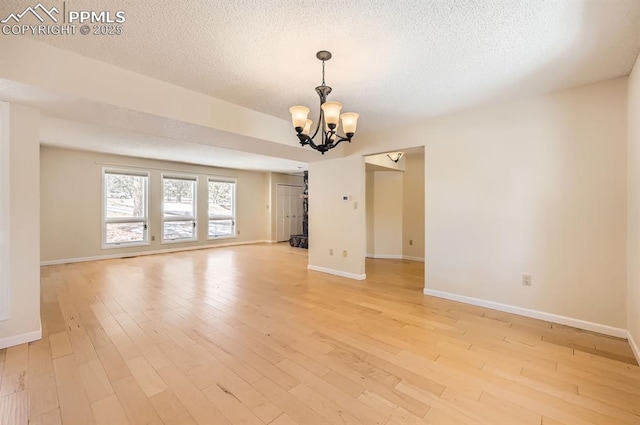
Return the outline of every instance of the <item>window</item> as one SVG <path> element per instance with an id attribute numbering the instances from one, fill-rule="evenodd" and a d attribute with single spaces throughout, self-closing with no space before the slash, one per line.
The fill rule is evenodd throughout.
<path id="1" fill-rule="evenodd" d="M 131 171 L 104 170 L 103 183 L 103 193 L 104 197 L 103 210 L 103 247 L 116 247 L 125 245 L 148 244 L 148 173 Z"/>
<path id="2" fill-rule="evenodd" d="M 235 237 L 235 182 L 223 181 L 209 180 L 208 185 L 208 239 Z"/>
<path id="3" fill-rule="evenodd" d="M 176 242 L 193 241 L 197 240 L 196 223 L 196 208 L 197 178 L 194 176 L 173 176 L 163 175 L 163 232 L 162 234 L 163 242 Z"/>

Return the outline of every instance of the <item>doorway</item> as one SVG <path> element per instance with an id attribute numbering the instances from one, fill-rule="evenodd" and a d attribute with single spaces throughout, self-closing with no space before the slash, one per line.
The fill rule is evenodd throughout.
<path id="1" fill-rule="evenodd" d="M 398 151 L 378 154 L 365 157 L 365 181 L 366 187 L 365 198 L 367 237 L 365 268 L 367 275 L 389 275 L 385 283 L 402 285 L 408 289 L 422 290 L 424 286 L 425 226 L 425 151 L 423 146 Z M 402 156 L 399 160 L 394 153 L 402 152 Z"/>

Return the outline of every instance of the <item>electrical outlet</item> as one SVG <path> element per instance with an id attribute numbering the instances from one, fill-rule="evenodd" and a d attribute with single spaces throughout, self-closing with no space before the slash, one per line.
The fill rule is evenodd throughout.
<path id="1" fill-rule="evenodd" d="M 532 282 L 531 277 L 530 275 L 523 275 L 522 278 L 522 284 L 525 286 L 532 286 Z"/>
<path id="2" fill-rule="evenodd" d="M 155 239 L 155 236 L 151 236 L 151 241 L 155 241 L 156 237 Z"/>
<path id="3" fill-rule="evenodd" d="M 331 255 L 332 257 L 333 253 L 333 249 L 329 249 L 329 255 Z"/>
<path id="4" fill-rule="evenodd" d="M 240 231 L 238 229 L 237 234 L 240 235 Z"/>
<path id="5" fill-rule="evenodd" d="M 413 245 L 413 240 L 409 240 L 409 245 Z"/>
<path id="6" fill-rule="evenodd" d="M 343 257 L 347 257 L 347 250 L 343 250 Z"/>
<path id="7" fill-rule="evenodd" d="M 356 209 L 358 208 L 358 203 L 356 202 L 353 203 L 353 208 Z"/>

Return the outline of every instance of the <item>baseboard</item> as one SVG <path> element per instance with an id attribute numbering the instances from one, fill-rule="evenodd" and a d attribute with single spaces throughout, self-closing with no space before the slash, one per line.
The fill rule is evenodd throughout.
<path id="1" fill-rule="evenodd" d="M 403 259 L 403 255 L 389 254 L 366 254 L 368 258 L 381 259 Z"/>
<path id="2" fill-rule="evenodd" d="M 446 292 L 424 288 L 423 292 L 426 295 L 437 297 L 496 310 L 515 314 L 573 327 L 625 339 L 628 337 L 628 332 L 624 329 L 582 320 L 530 309 L 500 303 Z"/>
<path id="3" fill-rule="evenodd" d="M 38 340 L 42 338 L 42 326 L 41 323 L 38 330 L 8 337 L 2 338 L 0 340 L 0 349 L 2 349 L 26 343 Z"/>
<path id="4" fill-rule="evenodd" d="M 640 348 L 637 344 L 630 332 L 627 332 L 627 339 L 630 345 L 636 359 L 639 364 L 640 364 Z"/>
<path id="5" fill-rule="evenodd" d="M 43 266 L 83 262 L 102 260 L 113 259 L 127 258 L 146 255 L 162 254 L 167 253 L 187 251 L 234 246 L 264 243 L 271 243 L 271 241 L 263 240 L 256 240 L 252 241 L 234 242 L 185 247 L 177 247 L 150 251 L 132 252 L 112 254 L 88 257 L 81 257 L 56 260 L 43 261 L 39 264 Z"/>
<path id="6" fill-rule="evenodd" d="M 406 260 L 419 262 L 423 262 L 425 261 L 424 257 L 406 256 L 401 257 Z"/>
<path id="7" fill-rule="evenodd" d="M 357 280 L 366 280 L 366 274 L 356 274 L 342 271 L 323 267 L 312 265 L 310 264 L 306 267 L 310 270 L 321 272 L 334 275 Z"/>

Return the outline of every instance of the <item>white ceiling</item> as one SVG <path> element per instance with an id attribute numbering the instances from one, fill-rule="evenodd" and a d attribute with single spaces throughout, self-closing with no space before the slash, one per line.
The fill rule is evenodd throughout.
<path id="1" fill-rule="evenodd" d="M 295 104 L 315 105 L 318 100 L 313 88 L 321 82 L 321 66 L 314 53 L 322 49 L 331 50 L 334 56 L 327 64 L 327 82 L 334 90 L 330 98 L 361 114 L 359 130 L 366 132 L 416 121 L 489 102 L 532 95 L 608 79 L 628 74 L 640 49 L 640 0 L 430 0 L 373 1 L 369 0 L 268 1 L 234 0 L 165 1 L 151 0 L 82 0 L 82 10 L 124 10 L 127 15 L 123 36 L 51 36 L 38 38 L 47 43 L 288 120 L 288 108 Z M 4 0 L 0 5 L 0 18 L 23 9 L 28 2 L 21 0 Z"/>

